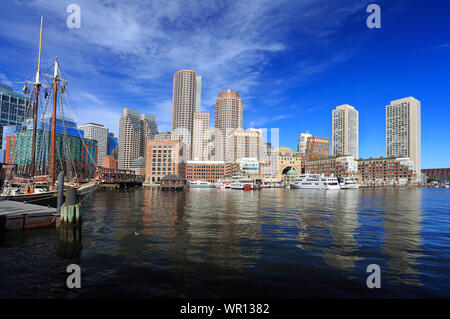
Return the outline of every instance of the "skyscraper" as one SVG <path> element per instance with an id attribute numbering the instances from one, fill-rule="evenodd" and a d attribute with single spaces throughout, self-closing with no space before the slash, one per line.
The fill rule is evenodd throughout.
<path id="1" fill-rule="evenodd" d="M 307 140 L 305 152 L 305 160 L 306 162 L 323 158 L 329 156 L 329 140 L 328 138 L 311 136 L 307 138 Z"/>
<path id="2" fill-rule="evenodd" d="M 146 114 L 140 115 L 137 111 L 127 108 L 125 108 L 122 113 L 119 124 L 119 145 L 118 165 L 119 169 L 129 169 L 132 161 L 137 158 L 145 156 L 145 146 L 146 140 L 152 138 L 156 132 L 156 121 L 154 117 Z"/>
<path id="3" fill-rule="evenodd" d="M 196 112 L 194 114 L 193 135 L 192 158 L 194 161 L 203 160 L 208 160 L 208 151 L 207 147 L 209 134 L 209 113 L 204 113 Z"/>
<path id="4" fill-rule="evenodd" d="M 298 152 L 302 154 L 304 154 L 306 150 L 306 146 L 308 137 L 309 137 L 313 136 L 307 131 L 306 133 L 301 133 L 299 137 L 299 139 L 297 151 Z"/>
<path id="5" fill-rule="evenodd" d="M 235 163 L 243 158 L 254 158 L 260 160 L 261 156 L 261 152 L 263 149 L 262 133 L 261 130 L 255 129 L 247 130 L 239 129 L 235 129 L 227 136 L 226 151 L 226 159 L 225 157 L 227 163 Z"/>
<path id="6" fill-rule="evenodd" d="M 421 105 L 420 101 L 412 97 L 408 97 L 399 100 L 391 101 L 390 105 L 386 105 L 386 153 L 387 157 L 408 157 L 413 162 L 416 173 L 420 174 L 421 170 Z"/>
<path id="7" fill-rule="evenodd" d="M 3 126 L 22 124 L 25 118 L 25 113 L 27 106 L 30 102 L 30 98 L 27 97 L 20 94 L 16 94 L 13 90 L 13 88 L 4 84 L 0 83 L 0 99 L 1 103 L 0 108 L 0 148 L 2 148 L 3 132 Z"/>
<path id="8" fill-rule="evenodd" d="M 130 166 L 132 160 L 140 156 L 140 151 L 141 140 L 140 127 L 140 123 L 139 112 L 126 108 L 125 108 L 120 118 L 119 127 L 119 148 L 118 165 L 119 169 L 128 169 Z"/>
<path id="9" fill-rule="evenodd" d="M 346 104 L 335 107 L 337 108 L 332 111 L 332 154 L 336 156 L 343 156 L 350 155 L 357 159 L 358 158 L 359 124 L 359 113 L 353 106 Z"/>
<path id="10" fill-rule="evenodd" d="M 146 145 L 145 141 L 149 139 L 153 139 L 153 138 L 157 133 L 157 125 L 155 117 L 147 114 L 142 114 L 140 120 L 140 124 L 141 140 L 143 141 L 140 146 L 140 155 L 141 157 L 145 157 L 145 149 Z"/>
<path id="11" fill-rule="evenodd" d="M 196 101 L 195 112 L 201 112 L 201 95 L 202 81 L 202 77 L 198 75 L 196 75 Z"/>
<path id="12" fill-rule="evenodd" d="M 215 128 L 221 131 L 221 137 L 217 133 L 216 143 L 220 143 L 223 145 L 219 145 L 215 148 L 220 151 L 220 149 L 222 154 L 216 154 L 216 160 L 225 160 L 225 151 L 227 148 L 226 143 L 228 140 L 227 136 L 235 129 L 242 129 L 243 115 L 243 103 L 238 93 L 229 89 L 222 92 L 220 92 L 215 104 Z"/>
<path id="13" fill-rule="evenodd" d="M 173 81 L 172 121 L 172 140 L 179 140 L 188 145 L 189 159 L 191 156 L 192 150 L 193 128 L 194 114 L 199 107 L 200 109 L 201 89 L 201 77 L 197 76 L 196 72 L 191 70 L 180 70 L 175 73 Z M 200 88 L 196 87 L 200 83 Z"/>
<path id="14" fill-rule="evenodd" d="M 77 127 L 84 132 L 84 137 L 89 139 L 96 140 L 98 148 L 97 165 L 100 166 L 102 165 L 104 158 L 107 154 L 108 142 L 108 128 L 107 128 L 100 124 L 92 123 L 88 123 Z"/>

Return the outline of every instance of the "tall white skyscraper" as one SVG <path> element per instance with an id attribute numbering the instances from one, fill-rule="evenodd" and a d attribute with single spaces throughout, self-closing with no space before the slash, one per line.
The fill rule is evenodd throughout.
<path id="1" fill-rule="evenodd" d="M 195 112 L 199 113 L 200 111 L 201 113 L 201 97 L 202 81 L 202 77 L 198 75 L 196 75 L 196 101 Z"/>
<path id="2" fill-rule="evenodd" d="M 391 101 L 390 105 L 386 105 L 386 153 L 387 157 L 408 157 L 414 164 L 414 168 L 417 174 L 421 174 L 421 105 L 420 101 L 412 97 L 407 97 L 395 101 Z"/>
<path id="3" fill-rule="evenodd" d="M 193 127 L 194 127 L 193 139 L 192 154 L 192 160 L 208 160 L 208 149 L 207 147 L 209 139 L 209 113 L 205 113 L 195 112 L 194 115 L 194 123 Z"/>
<path id="4" fill-rule="evenodd" d="M 353 106 L 346 104 L 335 107 L 336 109 L 332 111 L 332 154 L 335 156 L 352 156 L 356 159 L 358 159 L 359 128 L 359 113 Z"/>
<path id="5" fill-rule="evenodd" d="M 97 145 L 98 149 L 97 166 L 101 166 L 103 162 L 105 156 L 107 155 L 108 139 L 109 129 L 100 124 L 92 123 L 88 123 L 77 127 L 84 132 L 84 137 L 90 139 L 96 140 L 98 144 Z"/>
<path id="6" fill-rule="evenodd" d="M 124 108 L 119 124 L 118 165 L 118 169 L 129 169 L 132 161 L 137 158 L 145 156 L 145 148 L 146 140 L 153 138 L 156 132 L 157 126 L 155 117 L 147 114 L 139 114 L 139 112 L 128 108 Z"/>
<path id="7" fill-rule="evenodd" d="M 304 154 L 306 150 L 307 141 L 308 137 L 309 137 L 313 136 L 307 131 L 306 133 L 301 133 L 299 137 L 298 147 L 297 152 Z"/>
<path id="8" fill-rule="evenodd" d="M 175 73 L 173 81 L 173 91 L 172 114 L 172 127 L 171 131 L 173 140 L 178 140 L 188 145 L 188 158 L 191 159 L 192 149 L 193 129 L 194 113 L 200 108 L 201 98 L 201 77 L 197 75 L 195 71 L 189 70 L 180 70 Z M 196 87 L 200 83 L 200 88 Z"/>

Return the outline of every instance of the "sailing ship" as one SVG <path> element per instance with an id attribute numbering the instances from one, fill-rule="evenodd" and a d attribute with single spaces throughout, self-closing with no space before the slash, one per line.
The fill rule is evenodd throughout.
<path id="1" fill-rule="evenodd" d="M 95 177 L 82 184 L 78 180 L 78 174 L 72 162 L 70 147 L 67 141 L 66 126 L 64 116 L 64 108 L 62 94 L 65 94 L 68 103 L 67 87 L 68 81 L 63 78 L 57 57 L 53 65 L 53 76 L 41 71 L 41 61 L 43 18 L 41 18 L 38 63 L 34 81 L 26 81 L 23 90 L 25 96 L 31 92 L 27 85 L 32 86 L 31 97 L 32 104 L 29 108 L 28 116 L 22 126 L 23 131 L 15 135 L 14 149 L 12 150 L 3 189 L 0 195 L 0 200 L 10 200 L 31 203 L 41 205 L 56 207 L 58 188 L 63 187 L 64 191 L 68 186 L 76 188 L 79 200 L 95 191 L 101 181 L 101 177 L 98 173 L 95 161 L 92 161 L 95 169 Z M 22 159 L 15 164 L 16 146 L 23 139 L 30 138 L 29 134 L 22 134 L 29 129 L 32 121 L 31 154 L 21 153 Z M 56 124 L 58 113 L 62 121 L 63 130 L 58 149 L 56 144 L 57 140 Z M 57 160 L 56 155 L 59 151 L 59 169 L 63 171 L 65 180 L 56 181 Z M 81 135 L 78 131 L 82 143 L 83 153 L 87 157 L 91 155 Z M 51 99 L 53 103 L 51 117 L 47 117 L 46 110 Z M 62 163 L 63 153 L 65 151 L 66 163 Z M 44 94 L 40 94 L 42 89 L 46 89 Z M 42 118 L 38 124 L 39 113 Z M 40 99 L 44 99 L 43 103 L 39 103 Z M 51 130 L 49 123 L 51 118 Z M 27 141 L 21 144 L 27 145 Z"/>

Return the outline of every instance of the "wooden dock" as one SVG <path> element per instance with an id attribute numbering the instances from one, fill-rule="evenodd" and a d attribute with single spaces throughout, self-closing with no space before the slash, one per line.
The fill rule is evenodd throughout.
<path id="1" fill-rule="evenodd" d="M 41 227 L 47 227 L 56 225 L 56 220 L 59 215 L 57 212 L 56 208 L 47 207 L 33 204 L 4 200 L 0 200 L 0 232 Z"/>

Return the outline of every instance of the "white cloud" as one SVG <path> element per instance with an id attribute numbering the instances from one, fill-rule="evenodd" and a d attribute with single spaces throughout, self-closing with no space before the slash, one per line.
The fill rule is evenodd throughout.
<path id="1" fill-rule="evenodd" d="M 13 87 L 13 82 L 12 82 L 7 78 L 5 74 L 1 73 L 0 74 L 0 82 L 11 87 Z"/>
<path id="2" fill-rule="evenodd" d="M 170 129 L 171 96 L 172 76 L 177 69 L 193 69 L 203 76 L 202 108 L 211 110 L 218 93 L 229 88 L 241 93 L 246 109 L 253 107 L 248 100 L 255 96 L 258 87 L 262 85 L 264 94 L 274 94 L 269 89 L 271 80 L 265 72 L 273 57 L 286 53 L 295 45 L 295 50 L 305 50 L 305 55 L 314 47 L 329 45 L 344 19 L 363 6 L 342 0 L 338 11 L 329 9 L 327 2 L 323 0 L 291 1 L 286 0 L 272 1 L 265 0 L 243 1 L 146 1 L 76 0 L 81 9 L 81 29 L 69 29 L 65 26 L 68 1 L 31 0 L 20 5 L 21 15 L 5 15 L 0 21 L 0 36 L 14 40 L 28 46 L 27 57 L 30 66 L 34 66 L 38 21 L 34 12 L 45 15 L 44 44 L 44 61 L 48 64 L 58 54 L 65 72 L 71 82 L 71 91 L 74 98 L 74 105 L 84 117 L 96 114 L 87 110 L 91 105 L 104 110 L 111 117 L 125 107 L 133 108 L 156 116 L 160 127 Z M 284 80 L 283 87 L 288 87 L 348 57 L 344 51 L 338 54 L 330 52 L 325 57 L 329 62 L 306 59 L 292 69 L 292 77 Z M 299 40 L 292 44 L 292 34 L 296 34 Z M 127 96 L 134 98 L 129 103 Z M 76 92 L 85 92 L 81 96 Z"/>

